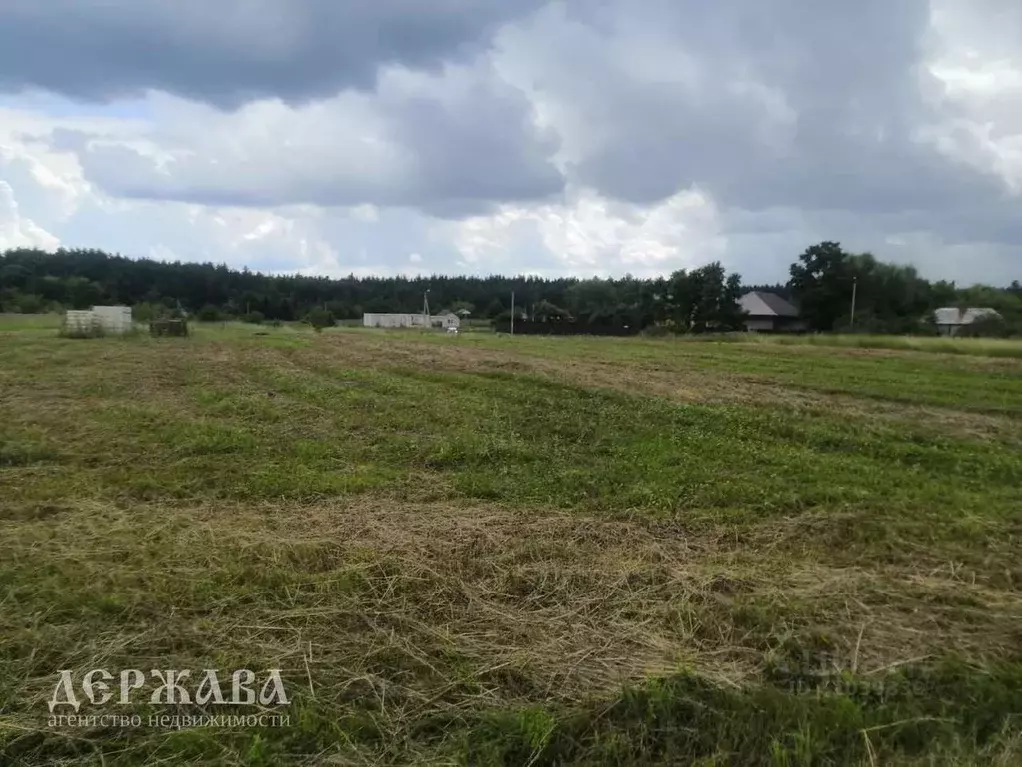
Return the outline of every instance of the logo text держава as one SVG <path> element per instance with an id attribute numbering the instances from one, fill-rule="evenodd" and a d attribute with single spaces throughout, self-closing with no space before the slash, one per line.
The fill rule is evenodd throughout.
<path id="1" fill-rule="evenodd" d="M 72 706 L 77 713 L 82 703 L 79 695 L 93 705 L 104 705 L 114 700 L 116 693 L 116 706 L 143 702 L 168 705 L 196 704 L 237 705 L 287 705 L 289 701 L 279 669 L 270 669 L 266 678 L 261 685 L 257 684 L 257 675 L 251 670 L 241 669 L 231 672 L 229 680 L 224 679 L 230 697 L 225 697 L 217 669 L 202 669 L 194 680 L 191 670 L 151 670 L 148 678 L 140 669 L 127 669 L 120 671 L 116 683 L 114 675 L 104 669 L 94 669 L 85 674 L 76 688 L 73 670 L 61 670 L 48 706 L 51 714 L 57 706 Z M 157 684 L 151 693 L 145 689 L 149 681 Z"/>

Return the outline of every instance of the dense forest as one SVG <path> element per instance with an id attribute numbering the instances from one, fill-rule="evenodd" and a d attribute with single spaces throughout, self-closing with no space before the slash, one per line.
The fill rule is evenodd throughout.
<path id="1" fill-rule="evenodd" d="M 607 323 L 664 324 L 688 331 L 739 327 L 741 319 L 733 302 L 747 290 L 769 290 L 796 302 L 813 331 L 849 329 L 853 291 L 856 299 L 854 328 L 875 332 L 912 332 L 925 330 L 925 318 L 940 306 L 978 306 L 995 308 L 1003 317 L 1001 335 L 1022 330 L 1022 291 L 1017 280 L 1007 287 L 974 286 L 960 289 L 954 283 L 925 281 L 913 268 L 881 262 L 870 254 L 847 253 L 838 243 L 826 242 L 811 246 L 793 262 L 787 281 L 773 285 L 743 286 L 739 275 L 726 273 L 719 263 L 654 279 L 633 278 L 601 279 L 443 276 L 342 278 L 267 275 L 220 265 L 133 259 L 96 250 L 59 250 L 54 253 L 28 249 L 8 250 L 0 255 L 0 312 L 38 313 L 103 304 L 131 305 L 138 319 L 179 312 L 210 320 L 232 317 L 253 321 L 306 319 L 312 312 L 335 319 L 359 319 L 364 312 L 419 312 L 427 297 L 431 312 L 459 311 L 473 318 L 495 319 L 509 314 L 514 293 L 517 314 L 541 320 L 562 319 Z"/>

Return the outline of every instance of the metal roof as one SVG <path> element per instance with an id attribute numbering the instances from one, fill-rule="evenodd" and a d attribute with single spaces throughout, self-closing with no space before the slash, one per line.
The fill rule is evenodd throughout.
<path id="1" fill-rule="evenodd" d="M 753 291 L 742 296 L 739 300 L 740 305 L 750 316 L 785 317 L 798 317 L 798 311 L 794 306 L 777 294 L 767 292 Z"/>
<path id="2" fill-rule="evenodd" d="M 981 317 L 990 316 L 1000 316 L 996 310 L 988 307 L 973 307 L 962 309 L 955 307 L 943 307 L 935 310 L 934 315 L 935 323 L 939 325 L 963 325 L 970 324 Z"/>

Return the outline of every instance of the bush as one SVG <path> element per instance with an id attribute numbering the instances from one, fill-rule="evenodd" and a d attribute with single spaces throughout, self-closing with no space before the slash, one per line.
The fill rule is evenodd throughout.
<path id="1" fill-rule="evenodd" d="M 307 314 L 304 321 L 311 326 L 318 332 L 327 327 L 331 327 L 335 325 L 335 319 L 331 312 L 324 307 L 316 307 L 311 310 Z"/>
<path id="2" fill-rule="evenodd" d="M 673 334 L 672 329 L 663 325 L 652 325 L 643 329 L 640 334 L 642 337 L 659 338 L 666 337 Z"/>
<path id="3" fill-rule="evenodd" d="M 200 309 L 196 314 L 197 321 L 202 322 L 218 322 L 224 319 L 223 315 L 219 308 L 211 304 L 207 304 Z"/>
<path id="4" fill-rule="evenodd" d="M 243 322 L 258 325 L 264 323 L 265 317 L 260 311 L 253 311 L 243 315 L 240 319 Z"/>
<path id="5" fill-rule="evenodd" d="M 143 302 L 132 306 L 132 315 L 133 321 L 141 323 L 146 323 L 163 316 L 166 312 L 166 308 L 159 304 Z"/>

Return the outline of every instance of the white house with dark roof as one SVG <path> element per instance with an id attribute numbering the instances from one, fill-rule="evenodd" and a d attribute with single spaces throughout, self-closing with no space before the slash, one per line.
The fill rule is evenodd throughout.
<path id="1" fill-rule="evenodd" d="M 758 332 L 776 332 L 780 331 L 795 332 L 805 330 L 805 324 L 800 320 L 797 308 L 777 294 L 761 291 L 753 291 L 743 295 L 739 300 L 739 304 L 746 314 L 745 325 L 747 331 Z"/>

